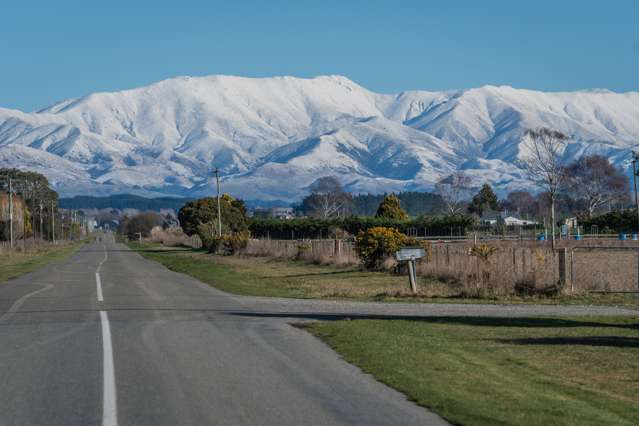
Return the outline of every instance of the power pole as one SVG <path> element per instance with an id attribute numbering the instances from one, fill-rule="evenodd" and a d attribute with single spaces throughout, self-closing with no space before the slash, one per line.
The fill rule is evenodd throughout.
<path id="1" fill-rule="evenodd" d="M 41 199 L 40 202 L 40 206 L 39 204 L 40 210 L 40 215 L 39 219 L 40 223 L 40 229 L 39 236 L 41 241 L 39 242 L 41 243 L 43 239 L 43 203 Z"/>
<path id="2" fill-rule="evenodd" d="M 221 216 L 220 191 L 219 170 L 218 168 L 215 169 L 217 192 L 217 200 L 218 232 L 218 237 L 222 237 L 222 227 Z"/>
<path id="3" fill-rule="evenodd" d="M 14 244 L 13 223 L 13 204 L 12 185 L 12 181 L 11 177 L 8 178 L 9 186 L 9 204 L 10 226 L 10 248 L 13 249 Z"/>
<path id="4" fill-rule="evenodd" d="M 639 154 L 633 151 L 632 156 L 633 175 L 634 187 L 635 202 L 637 218 L 637 230 L 639 230 L 639 201 L 637 187 L 637 163 L 639 160 Z"/>
<path id="5" fill-rule="evenodd" d="M 23 253 L 27 252 L 26 251 L 26 246 L 27 230 L 26 226 L 27 220 L 26 203 L 23 203 L 23 232 L 22 243 Z"/>
<path id="6" fill-rule="evenodd" d="M 54 202 L 52 199 L 51 204 L 51 209 L 52 227 L 52 242 L 54 246 L 55 244 L 55 217 L 54 206 Z"/>

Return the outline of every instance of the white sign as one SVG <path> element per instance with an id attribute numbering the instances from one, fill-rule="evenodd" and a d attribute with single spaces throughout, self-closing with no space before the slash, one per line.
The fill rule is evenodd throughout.
<path id="1" fill-rule="evenodd" d="M 399 261 L 404 261 L 413 260 L 425 257 L 426 253 L 423 248 L 407 247 L 402 247 L 396 254 L 396 259 Z"/>

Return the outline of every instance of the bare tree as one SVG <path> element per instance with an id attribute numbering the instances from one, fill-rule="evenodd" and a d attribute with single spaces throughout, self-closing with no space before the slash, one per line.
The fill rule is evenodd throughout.
<path id="1" fill-rule="evenodd" d="M 529 215 L 535 213 L 536 205 L 536 199 L 527 191 L 519 190 L 517 191 L 513 191 L 508 194 L 506 199 L 502 203 L 502 207 L 506 210 L 508 210 L 516 212 L 520 215 Z"/>
<path id="2" fill-rule="evenodd" d="M 584 207 L 588 217 L 592 217 L 593 213 L 601 206 L 615 201 L 627 199 L 629 191 L 628 180 L 622 171 L 613 166 L 606 157 L 595 155 L 591 155 L 580 159 L 569 165 L 566 170 L 567 178 L 567 185 L 573 195 L 584 203 Z"/>
<path id="3" fill-rule="evenodd" d="M 328 176 L 317 179 L 310 187 L 311 194 L 302 200 L 302 210 L 311 215 L 317 217 L 326 218 L 343 216 L 349 209 L 352 202 L 352 196 L 344 191 L 342 185 L 336 177 L 332 176 Z"/>
<path id="4" fill-rule="evenodd" d="M 524 134 L 524 146 L 527 151 L 523 160 L 523 164 L 531 180 L 546 192 L 550 199 L 551 220 L 552 238 L 552 248 L 556 248 L 555 229 L 556 224 L 555 213 L 555 205 L 558 193 L 564 184 L 566 174 L 564 165 L 562 163 L 562 157 L 566 142 L 569 138 L 561 132 L 545 128 L 540 128 L 535 130 L 527 130 Z"/>
<path id="5" fill-rule="evenodd" d="M 435 191 L 443 200 L 446 212 L 450 214 L 460 213 L 463 209 L 464 202 L 467 201 L 470 196 L 471 190 L 471 179 L 462 172 L 456 172 L 442 179 L 435 184 Z"/>

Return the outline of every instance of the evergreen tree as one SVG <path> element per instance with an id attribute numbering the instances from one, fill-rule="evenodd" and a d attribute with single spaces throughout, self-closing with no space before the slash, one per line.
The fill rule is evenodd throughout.
<path id="1" fill-rule="evenodd" d="M 490 186 L 486 182 L 477 194 L 473 197 L 468 209 L 470 213 L 477 214 L 478 216 L 482 216 L 483 212 L 491 210 L 494 211 L 499 211 L 499 202 L 498 198 Z"/>
<path id="2" fill-rule="evenodd" d="M 390 194 L 385 197 L 379 205 L 376 213 L 376 217 L 380 218 L 384 218 L 398 220 L 408 220 L 408 215 L 401 207 L 399 198 L 394 194 Z"/>

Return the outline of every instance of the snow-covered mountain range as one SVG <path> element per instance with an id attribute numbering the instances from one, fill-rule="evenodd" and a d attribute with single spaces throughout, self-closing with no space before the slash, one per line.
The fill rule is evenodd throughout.
<path id="1" fill-rule="evenodd" d="M 486 180 L 502 191 L 530 186 L 517 162 L 521 155 L 521 135 L 526 129 L 544 126 L 562 131 L 572 137 L 564 155 L 570 160 L 591 153 L 603 154 L 620 166 L 627 166 L 630 151 L 639 143 L 639 92 L 615 93 L 604 90 L 553 93 L 489 86 L 468 90 L 437 92 L 409 91 L 394 95 L 374 93 L 342 76 L 325 76 L 309 79 L 287 77 L 255 78 L 212 76 L 174 78 L 136 89 L 110 93 L 97 93 L 80 98 L 67 100 L 32 113 L 0 108 L 0 167 L 12 166 L 45 173 L 62 195 L 132 193 L 143 195 L 200 195 L 213 193 L 212 169 L 218 167 L 223 174 L 223 190 L 250 200 L 296 200 L 317 177 L 336 174 L 348 190 L 358 192 L 431 189 L 436 181 L 456 170 L 465 170 L 478 184 Z"/>

